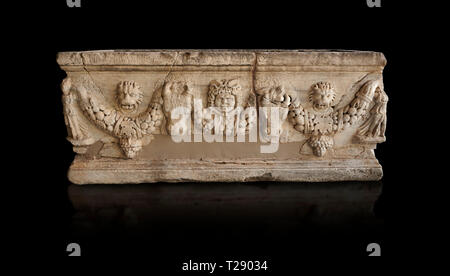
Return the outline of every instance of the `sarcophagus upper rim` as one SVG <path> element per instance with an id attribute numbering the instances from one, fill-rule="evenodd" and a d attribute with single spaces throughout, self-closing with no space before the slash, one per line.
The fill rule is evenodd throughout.
<path id="1" fill-rule="evenodd" d="M 374 66 L 382 68 L 386 65 L 386 60 L 383 53 L 371 51 L 335 50 L 98 50 L 95 51 L 58 52 L 57 61 L 59 65 L 64 66 L 172 66 L 338 66 Z"/>

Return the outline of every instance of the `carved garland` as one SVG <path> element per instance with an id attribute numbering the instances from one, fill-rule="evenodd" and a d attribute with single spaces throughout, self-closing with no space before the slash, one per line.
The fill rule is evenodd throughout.
<path id="1" fill-rule="evenodd" d="M 365 83 L 360 90 L 356 93 L 355 97 L 350 104 L 344 107 L 336 109 L 334 104 L 336 96 L 335 89 L 331 83 L 327 82 L 320 82 L 313 85 L 310 90 L 309 94 L 309 98 L 312 108 L 307 108 L 299 104 L 298 100 L 287 94 L 285 90 L 282 86 L 277 86 L 270 88 L 263 88 L 258 91 L 261 106 L 276 106 L 289 109 L 288 116 L 288 120 L 293 126 L 295 130 L 308 136 L 307 142 L 311 147 L 315 155 L 321 157 L 334 146 L 333 136 L 337 133 L 355 124 L 368 117 L 370 118 L 362 124 L 358 130 L 357 138 L 359 142 L 368 143 L 375 143 L 385 141 L 384 133 L 386 128 L 386 110 L 388 98 L 385 92 L 381 89 L 379 80 L 373 80 Z M 368 109 L 373 102 L 374 104 L 368 115 Z"/>
<path id="2" fill-rule="evenodd" d="M 119 138 L 119 143 L 125 155 L 129 158 L 133 158 L 142 149 L 143 143 L 142 138 L 146 135 L 151 135 L 156 129 L 160 127 L 164 118 L 162 111 L 161 101 L 156 96 L 152 99 L 146 111 L 136 115 L 133 114 L 137 109 L 142 100 L 142 93 L 139 86 L 134 81 L 119 82 L 117 89 L 117 107 L 115 108 L 106 105 L 103 101 L 96 99 L 93 95 L 89 94 L 84 85 L 79 85 L 73 86 L 70 78 L 66 78 L 63 82 L 62 89 L 64 94 L 72 94 L 74 91 L 78 93 L 81 109 L 92 122 L 98 127 Z"/>
<path id="3" fill-rule="evenodd" d="M 68 129 L 70 141 L 76 145 L 80 145 L 92 143 L 92 139 L 87 136 L 86 127 L 74 116 L 77 98 L 80 108 L 95 125 L 118 138 L 120 146 L 127 158 L 134 158 L 144 145 L 143 138 L 151 135 L 159 130 L 161 126 L 165 126 L 165 133 L 170 133 L 170 128 L 174 123 L 170 115 L 171 110 L 176 107 L 186 107 L 191 113 L 193 96 L 188 82 L 182 81 L 164 83 L 161 89 L 155 91 L 148 107 L 143 113 L 136 114 L 137 110 L 143 99 L 143 94 L 139 85 L 133 81 L 122 81 L 117 85 L 116 107 L 108 106 L 101 100 L 89 93 L 83 84 L 73 85 L 70 77 L 62 81 L 63 100 L 65 120 Z M 336 95 L 335 89 L 330 82 L 318 82 L 311 87 L 309 94 L 310 108 L 303 107 L 297 99 L 288 94 L 282 85 L 277 85 L 256 90 L 259 105 L 263 107 L 281 107 L 280 122 L 284 121 L 287 115 L 288 120 L 298 132 L 309 136 L 307 143 L 312 148 L 315 155 L 321 157 L 334 145 L 333 136 L 340 131 L 355 124 L 363 119 L 368 118 L 359 128 L 355 138 L 359 141 L 365 143 L 376 143 L 385 141 L 384 133 L 386 128 L 386 110 L 388 98 L 385 92 L 381 89 L 379 79 L 366 82 L 356 94 L 354 99 L 344 107 L 336 109 L 335 101 Z M 234 123 L 234 116 L 227 116 L 236 106 L 236 95 L 241 88 L 237 80 L 214 81 L 210 83 L 208 94 L 208 106 L 217 108 L 220 115 L 232 120 L 238 130 L 248 131 L 256 121 L 255 117 L 244 112 L 238 115 L 239 121 Z M 256 100 L 254 95 L 250 94 L 246 107 L 256 107 Z M 212 120 L 206 120 L 202 123 L 205 128 L 212 127 Z"/>

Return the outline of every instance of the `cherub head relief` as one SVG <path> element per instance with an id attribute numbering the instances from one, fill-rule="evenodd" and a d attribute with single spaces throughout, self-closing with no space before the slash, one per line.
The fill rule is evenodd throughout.
<path id="1" fill-rule="evenodd" d="M 228 112 L 234 109 L 236 105 L 236 94 L 241 88 L 238 82 L 235 78 L 231 80 L 221 80 L 220 82 L 215 80 L 211 81 L 209 86 L 208 97 L 208 106 L 212 107 L 216 107 L 220 109 L 220 110 L 224 112 Z"/>
<path id="2" fill-rule="evenodd" d="M 117 94 L 116 98 L 118 106 L 121 111 L 132 112 L 136 111 L 140 103 L 142 103 L 143 98 L 143 94 L 140 87 L 136 82 L 132 81 L 121 81 L 117 87 Z"/>
<path id="3" fill-rule="evenodd" d="M 333 87 L 331 83 L 325 82 L 319 82 L 312 86 L 309 96 L 309 100 L 312 102 L 314 110 L 322 111 L 326 110 L 331 107 L 334 100 L 335 100 L 336 96 L 335 88 Z"/>

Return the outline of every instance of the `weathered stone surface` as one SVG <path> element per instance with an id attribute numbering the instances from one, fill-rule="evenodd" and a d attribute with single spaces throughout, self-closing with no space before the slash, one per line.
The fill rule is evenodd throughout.
<path id="1" fill-rule="evenodd" d="M 385 140 L 387 94 L 383 90 L 382 72 L 386 62 L 382 53 L 357 51 L 207 50 L 108 50 L 110 51 L 66 52 L 58 53 L 57 62 L 67 73 L 67 77 L 62 83 L 64 113 L 70 141 L 77 155 L 69 171 L 69 179 L 75 184 L 100 183 L 125 183 L 199 181 L 312 181 L 379 180 L 382 176 L 382 169 L 374 154 L 375 145 Z"/>

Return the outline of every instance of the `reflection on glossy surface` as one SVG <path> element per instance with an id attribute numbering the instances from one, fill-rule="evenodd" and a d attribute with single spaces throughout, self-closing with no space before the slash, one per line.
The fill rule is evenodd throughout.
<path id="1" fill-rule="evenodd" d="M 91 245 L 102 244 L 102 248 L 121 243 L 135 248 L 136 244 L 149 244 L 161 252 L 174 248 L 191 252 L 187 248 L 202 250 L 233 250 L 237 248 L 244 253 L 248 250 L 262 250 L 261 246 L 265 244 L 269 248 L 277 247 L 287 243 L 302 244 L 303 248 L 318 247 L 317 242 L 341 241 L 348 244 L 359 244 L 367 239 L 382 238 L 383 226 L 382 220 L 374 215 L 373 207 L 381 192 L 382 182 L 373 182 L 286 183 L 261 182 L 251 183 L 171 183 L 124 185 L 71 185 L 68 190 L 70 199 L 75 209 L 71 224 L 70 236 L 74 239 L 80 239 Z"/>

